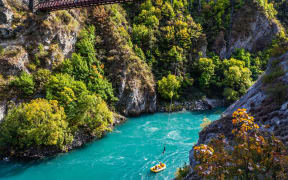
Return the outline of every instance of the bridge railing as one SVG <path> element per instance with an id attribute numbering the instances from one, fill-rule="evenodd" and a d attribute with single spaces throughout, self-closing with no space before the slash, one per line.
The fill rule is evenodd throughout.
<path id="1" fill-rule="evenodd" d="M 30 0 L 32 1 L 36 1 L 33 7 L 33 11 L 35 12 L 39 10 L 53 10 L 64 9 L 81 7 L 86 6 L 101 5 L 106 4 L 119 3 L 136 1 L 138 0 L 39 0 L 41 1 L 35 0 Z"/>

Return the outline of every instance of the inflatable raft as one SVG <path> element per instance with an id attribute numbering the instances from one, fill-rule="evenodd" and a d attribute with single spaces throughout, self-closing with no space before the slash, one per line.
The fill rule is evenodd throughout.
<path id="1" fill-rule="evenodd" d="M 157 173 L 164 170 L 165 168 L 166 170 L 166 164 L 162 163 L 158 163 L 160 164 L 157 164 L 149 169 L 152 170 L 150 171 Z"/>

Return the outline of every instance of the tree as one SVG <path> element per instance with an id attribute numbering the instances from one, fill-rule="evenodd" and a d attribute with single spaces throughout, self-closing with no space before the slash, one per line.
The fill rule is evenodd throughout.
<path id="1" fill-rule="evenodd" d="M 113 121 L 113 116 L 106 103 L 99 96 L 95 95 L 83 94 L 78 100 L 77 110 L 77 114 L 76 118 L 78 119 L 79 123 L 80 126 L 84 126 L 87 131 L 90 132 L 91 135 L 96 136 L 99 138 L 103 135 L 104 132 L 112 130 L 111 129 L 111 128 Z"/>
<path id="2" fill-rule="evenodd" d="M 13 87 L 16 87 L 19 92 L 20 90 L 20 92 L 23 97 L 27 97 L 33 95 L 35 86 L 35 83 L 33 79 L 33 76 L 25 72 L 22 72 L 19 77 L 16 77 L 16 79 L 12 81 L 10 85 Z"/>
<path id="3" fill-rule="evenodd" d="M 213 64 L 213 60 L 209 58 L 200 58 L 198 62 L 198 70 L 200 71 L 201 75 L 199 79 L 200 86 L 201 88 L 205 88 L 209 87 L 210 83 L 211 83 L 211 79 L 214 74 L 214 71 L 215 65 Z"/>
<path id="4" fill-rule="evenodd" d="M 246 67 L 245 66 L 245 62 L 232 58 L 231 59 L 223 61 L 223 65 L 224 75 L 223 84 L 226 90 L 223 95 L 227 98 L 226 99 L 234 100 L 239 98 L 239 96 L 243 95 L 246 91 L 252 84 L 251 74 L 252 76 L 252 74 L 250 70 Z M 232 96 L 231 92 L 232 93 L 234 94 Z"/>
<path id="5" fill-rule="evenodd" d="M 66 146 L 72 142 L 73 138 L 68 127 L 68 123 L 66 121 L 66 116 L 63 107 L 59 106 L 57 101 L 54 100 L 48 101 L 44 99 L 35 99 L 29 103 L 25 103 L 11 109 L 0 126 L 0 145 L 6 149 L 10 150 L 17 149 L 22 149 L 32 147 L 51 146 L 55 146 L 64 150 Z"/>
<path id="6" fill-rule="evenodd" d="M 178 91 L 181 86 L 181 81 L 174 75 L 169 74 L 167 77 L 163 77 L 162 79 L 158 81 L 158 91 L 161 97 L 165 99 L 167 99 L 178 98 L 179 96 Z"/>
<path id="7" fill-rule="evenodd" d="M 89 91 L 91 91 L 97 94 L 107 101 L 112 103 L 118 100 L 114 95 L 112 84 L 105 78 L 104 73 L 104 65 L 98 60 L 96 56 L 96 52 L 94 48 L 95 42 L 95 26 L 89 26 L 88 28 L 84 29 L 80 32 L 79 40 L 77 41 L 76 46 L 77 50 L 75 51 L 78 53 L 73 53 L 71 58 L 66 60 L 62 63 L 61 72 L 68 74 L 73 77 L 75 80 L 84 82 Z"/>

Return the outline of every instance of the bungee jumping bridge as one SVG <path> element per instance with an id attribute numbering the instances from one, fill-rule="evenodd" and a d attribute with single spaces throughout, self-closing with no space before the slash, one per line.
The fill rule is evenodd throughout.
<path id="1" fill-rule="evenodd" d="M 30 0 L 30 8 L 33 12 L 42 11 L 51 11 L 64 9 L 68 9 L 81 7 L 94 6 L 108 4 L 120 3 L 136 1 L 138 0 L 38 0 L 40 1 L 34 0 Z"/>

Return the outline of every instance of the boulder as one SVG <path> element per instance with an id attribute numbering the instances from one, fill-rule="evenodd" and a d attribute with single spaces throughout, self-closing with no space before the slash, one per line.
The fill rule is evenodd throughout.
<path id="1" fill-rule="evenodd" d="M 20 46 L 9 46 L 5 48 L 4 48 L 2 53 L 0 56 L 0 74 L 7 76 L 14 75 L 12 76 L 19 75 L 22 71 L 29 72 L 27 68 L 25 66 L 29 61 L 28 57 L 28 53 Z"/>

